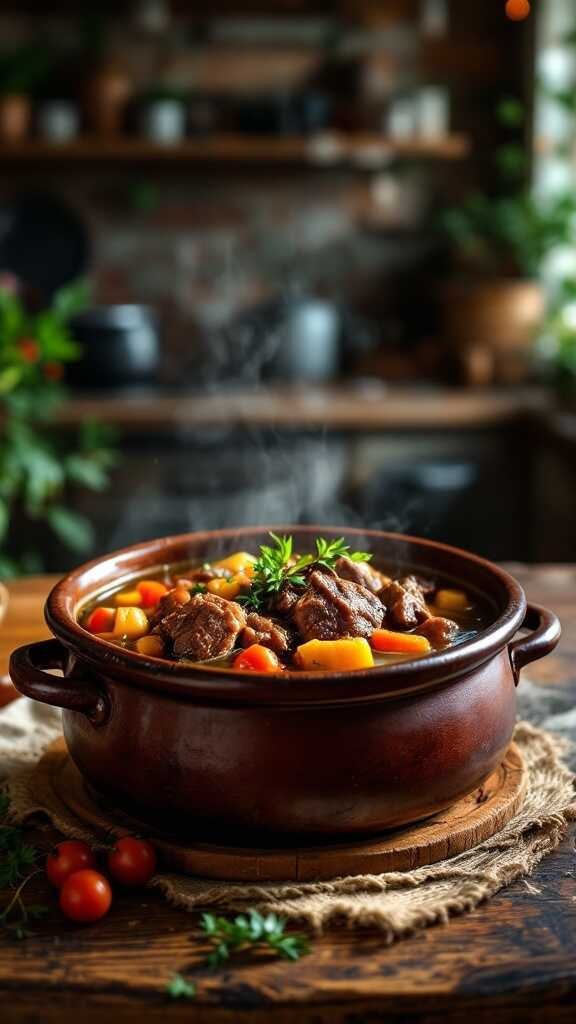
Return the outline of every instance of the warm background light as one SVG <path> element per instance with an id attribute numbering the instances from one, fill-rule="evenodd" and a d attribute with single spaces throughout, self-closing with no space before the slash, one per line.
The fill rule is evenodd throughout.
<path id="1" fill-rule="evenodd" d="M 531 10 L 531 6 L 529 0 L 508 0 L 506 7 L 506 15 L 512 20 L 518 21 L 523 20 L 529 16 Z"/>

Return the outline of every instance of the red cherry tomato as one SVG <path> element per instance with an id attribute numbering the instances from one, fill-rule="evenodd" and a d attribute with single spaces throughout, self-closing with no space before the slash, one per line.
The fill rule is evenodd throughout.
<path id="1" fill-rule="evenodd" d="M 76 840 L 69 840 L 58 844 L 49 853 L 46 860 L 46 873 L 49 880 L 56 888 L 60 888 L 68 877 L 73 873 L 85 868 L 96 868 L 96 858 L 86 843 Z"/>
<path id="2" fill-rule="evenodd" d="M 109 883 L 105 877 L 98 872 L 91 869 L 84 869 L 71 874 L 65 881 L 60 891 L 60 906 L 64 914 L 73 921 L 84 923 L 95 922 L 104 916 L 109 910 L 112 900 L 112 893 Z"/>
<path id="3" fill-rule="evenodd" d="M 157 861 L 156 852 L 152 844 L 146 840 L 128 836 L 118 839 L 113 849 L 109 852 L 107 861 L 110 874 L 115 881 L 121 884 L 129 886 L 142 886 L 151 878 L 155 871 Z"/>

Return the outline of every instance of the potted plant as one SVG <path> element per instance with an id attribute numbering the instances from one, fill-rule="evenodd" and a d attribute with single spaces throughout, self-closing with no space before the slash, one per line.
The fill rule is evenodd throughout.
<path id="1" fill-rule="evenodd" d="M 542 326 L 546 304 L 545 293 L 539 277 L 545 258 L 554 248 L 573 242 L 576 200 L 572 193 L 561 192 L 549 198 L 541 198 L 531 190 L 528 175 L 528 162 L 523 147 L 513 142 L 497 149 L 495 154 L 502 187 L 498 195 L 474 194 L 458 208 L 450 209 L 443 214 L 442 221 L 455 253 L 459 274 L 443 288 L 442 303 L 444 334 L 460 361 L 468 383 L 482 384 L 495 380 L 509 384 L 524 378 L 529 365 L 533 342 Z M 510 99 L 499 106 L 498 115 L 500 121 L 512 128 L 520 127 L 524 119 L 523 106 Z"/>
<path id="2" fill-rule="evenodd" d="M 139 108 L 140 112 L 140 128 L 142 136 L 150 141 L 162 144 L 176 144 L 182 140 L 186 134 L 187 100 L 186 94 L 182 91 L 170 86 L 159 85 L 148 90 L 140 96 Z"/>
<path id="3" fill-rule="evenodd" d="M 543 375 L 547 382 L 554 387 L 562 404 L 573 410 L 576 396 L 576 279 L 571 278 L 560 281 L 553 299 L 550 303 L 539 346 Z"/>
<path id="4" fill-rule="evenodd" d="M 31 117 L 31 94 L 48 72 L 51 60 L 45 47 L 33 43 L 13 50 L 0 52 L 0 141 L 11 143 L 18 142 L 28 135 Z"/>
<path id="5" fill-rule="evenodd" d="M 68 331 L 67 322 L 72 312 L 84 304 L 83 290 L 76 285 L 58 293 L 50 308 L 31 313 L 19 292 L 18 283 L 11 275 L 3 274 L 0 278 L 0 418 L 2 425 L 0 436 L 0 579 L 43 568 L 42 545 L 52 532 L 70 550 L 84 552 L 92 543 L 91 525 L 68 506 L 67 499 L 73 486 L 101 489 L 108 484 L 108 470 L 114 460 L 102 429 L 91 423 L 84 424 L 78 436 L 72 439 L 58 428 L 54 414 L 65 396 L 62 380 L 65 363 L 78 358 L 79 350 Z"/>

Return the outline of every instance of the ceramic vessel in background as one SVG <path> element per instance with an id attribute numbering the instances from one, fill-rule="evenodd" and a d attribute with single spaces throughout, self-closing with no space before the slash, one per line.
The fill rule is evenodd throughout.
<path id="1" fill-rule="evenodd" d="M 160 362 L 160 347 L 157 318 L 152 308 L 136 305 L 111 305 L 90 308 L 75 315 L 70 322 L 71 333 L 82 349 L 81 359 L 71 364 L 68 369 L 68 378 L 74 385 L 87 388 L 118 387 L 151 383 L 156 377 Z"/>
<path id="2" fill-rule="evenodd" d="M 159 99 L 144 103 L 140 116 L 140 127 L 142 136 L 150 141 L 165 145 L 174 145 L 181 141 L 186 133 L 186 106 L 181 100 L 173 99 Z"/>
<path id="3" fill-rule="evenodd" d="M 25 139 L 29 133 L 31 118 L 31 103 L 28 96 L 17 94 L 0 96 L 0 140 L 4 142 L 13 143 L 19 142 Z"/>
<path id="4" fill-rule="evenodd" d="M 473 384 L 488 384 L 494 382 L 514 384 L 525 379 L 530 370 L 533 344 L 543 323 L 545 311 L 545 295 L 542 285 L 538 281 L 509 278 L 496 278 L 486 280 L 449 282 L 442 290 L 442 315 L 444 336 L 462 367 L 466 382 Z"/>
<path id="5" fill-rule="evenodd" d="M 435 814 L 478 787 L 500 763 L 509 744 L 516 720 L 516 688 L 521 667 L 551 652 L 560 636 L 558 618 L 541 608 L 527 606 L 521 586 L 503 570 L 478 557 L 438 543 L 386 533 L 337 528 L 276 526 L 277 531 L 293 533 L 296 551 L 310 551 L 315 536 L 344 536 L 353 547 L 372 550 L 375 562 L 398 574 L 413 568 L 432 578 L 453 579 L 493 607 L 493 624 L 471 640 L 421 658 L 351 673 L 295 672 L 253 676 L 231 669 L 151 658 L 121 648 L 87 632 L 77 623 L 78 608 L 100 591 L 167 564 L 198 564 L 238 549 L 254 550 L 269 537 L 264 527 L 198 533 L 146 542 L 83 565 L 58 584 L 47 599 L 46 619 L 56 639 L 19 647 L 11 656 L 10 671 L 16 687 L 27 696 L 63 708 L 63 728 L 71 756 L 98 798 L 169 832 L 244 845 L 252 841 L 327 839 L 379 833 Z M 56 667 L 63 671 L 63 678 L 47 673 Z M 515 639 L 521 626 L 531 633 Z"/>
<path id="6" fill-rule="evenodd" d="M 111 137 L 118 136 L 122 132 L 127 105 L 132 93 L 132 83 L 130 78 L 122 68 L 114 63 L 110 63 L 95 70 L 87 82 L 85 89 L 85 98 L 87 118 L 91 129 L 99 135 L 105 137 Z"/>
<path id="7" fill-rule="evenodd" d="M 37 122 L 39 135 L 48 142 L 59 144 L 70 142 L 77 137 L 79 130 L 79 113 L 76 104 L 65 100 L 51 100 L 43 103 L 39 109 Z"/>
<path id="8" fill-rule="evenodd" d="M 277 330 L 272 334 L 271 354 L 265 368 L 267 376 L 287 380 L 304 380 L 315 382 L 330 380 L 337 376 L 341 365 L 341 322 L 340 311 L 333 303 L 313 296 L 295 295 L 286 301 Z"/>

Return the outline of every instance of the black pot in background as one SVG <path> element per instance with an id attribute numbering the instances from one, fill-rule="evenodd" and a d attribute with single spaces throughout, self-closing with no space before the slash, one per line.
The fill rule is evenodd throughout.
<path id="1" fill-rule="evenodd" d="M 236 120 L 238 130 L 246 134 L 255 135 L 291 135 L 310 134 L 324 130 L 329 127 L 331 112 L 330 98 L 322 92 L 310 89 L 299 93 L 274 93 L 267 95 L 260 94 L 246 97 L 236 103 Z"/>
<path id="2" fill-rule="evenodd" d="M 159 368 L 160 350 L 157 317 L 149 307 L 134 305 L 119 305 L 95 307 L 75 315 L 70 322 L 71 333 L 83 350 L 82 359 L 69 365 L 69 380 L 73 385 L 89 389 L 109 387 L 116 388 L 151 383 L 155 380 Z"/>

